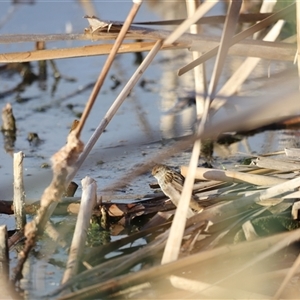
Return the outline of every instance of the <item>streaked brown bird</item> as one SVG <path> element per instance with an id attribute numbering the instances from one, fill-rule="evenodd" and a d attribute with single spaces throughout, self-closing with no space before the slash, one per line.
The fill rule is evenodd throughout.
<path id="1" fill-rule="evenodd" d="M 185 178 L 179 173 L 168 167 L 169 166 L 159 164 L 154 166 L 152 170 L 152 175 L 156 178 L 161 189 L 166 196 L 170 198 L 170 199 L 177 208 L 179 202 L 182 191 Z M 191 209 L 199 212 L 203 210 L 203 207 L 192 197 L 189 204 L 190 208 L 188 215 L 188 217 L 195 215 Z"/>

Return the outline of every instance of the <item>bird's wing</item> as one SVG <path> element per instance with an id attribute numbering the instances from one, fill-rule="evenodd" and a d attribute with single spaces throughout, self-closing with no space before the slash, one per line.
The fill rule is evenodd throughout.
<path id="1" fill-rule="evenodd" d="M 176 172 L 176 176 L 173 176 L 172 181 L 174 185 L 174 188 L 180 192 L 181 193 L 183 188 L 184 180 L 185 179 L 181 174 L 177 173 Z"/>

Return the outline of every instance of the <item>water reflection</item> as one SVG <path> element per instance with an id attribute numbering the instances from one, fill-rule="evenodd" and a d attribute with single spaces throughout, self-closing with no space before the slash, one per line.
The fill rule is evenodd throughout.
<path id="1" fill-rule="evenodd" d="M 161 65 L 161 79 L 160 96 L 161 98 L 160 107 L 163 112 L 160 122 L 160 129 L 163 138 L 168 139 L 181 135 L 190 134 L 196 118 L 195 106 L 189 104 L 195 104 L 187 99 L 191 99 L 191 92 L 195 90 L 193 73 L 189 72 L 181 77 L 177 76 L 177 70 L 184 65 L 188 63 L 193 59 L 190 51 L 186 50 L 170 50 L 168 51 L 162 51 L 161 56 L 163 57 Z M 164 20 L 181 19 L 186 18 L 187 15 L 185 1 L 149 1 L 147 3 L 151 9 L 161 16 Z M 168 26 L 167 30 L 174 30 L 176 26 Z"/>

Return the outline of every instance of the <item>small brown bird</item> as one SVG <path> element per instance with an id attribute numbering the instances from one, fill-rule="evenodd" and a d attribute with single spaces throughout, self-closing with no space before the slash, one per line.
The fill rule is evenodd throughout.
<path id="1" fill-rule="evenodd" d="M 152 170 L 152 175 L 156 178 L 161 189 L 166 196 L 170 198 L 170 199 L 177 208 L 179 202 L 182 191 L 185 178 L 179 173 L 164 165 L 155 165 Z M 192 197 L 189 206 L 193 209 L 197 211 L 202 211 L 203 207 Z M 190 209 L 188 216 L 195 214 Z"/>

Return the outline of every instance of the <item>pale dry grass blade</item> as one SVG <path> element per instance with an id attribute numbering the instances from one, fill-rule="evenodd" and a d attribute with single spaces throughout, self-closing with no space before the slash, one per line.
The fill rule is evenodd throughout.
<path id="1" fill-rule="evenodd" d="M 264 186 L 280 184 L 281 183 L 286 182 L 286 179 L 276 178 L 278 177 L 259 175 L 246 173 L 234 171 L 205 168 L 197 168 L 195 175 L 195 178 L 201 180 L 211 180 L 228 182 L 233 183 L 240 183 L 245 182 L 251 184 Z M 188 173 L 188 169 L 185 165 L 181 167 L 181 172 L 184 176 Z"/>
<path id="2" fill-rule="evenodd" d="M 300 163 L 287 161 L 282 161 L 282 160 L 264 157 L 259 157 L 252 161 L 252 163 L 256 166 L 257 166 L 261 168 L 270 169 L 286 172 L 292 172 L 298 170 L 300 170 Z"/>

